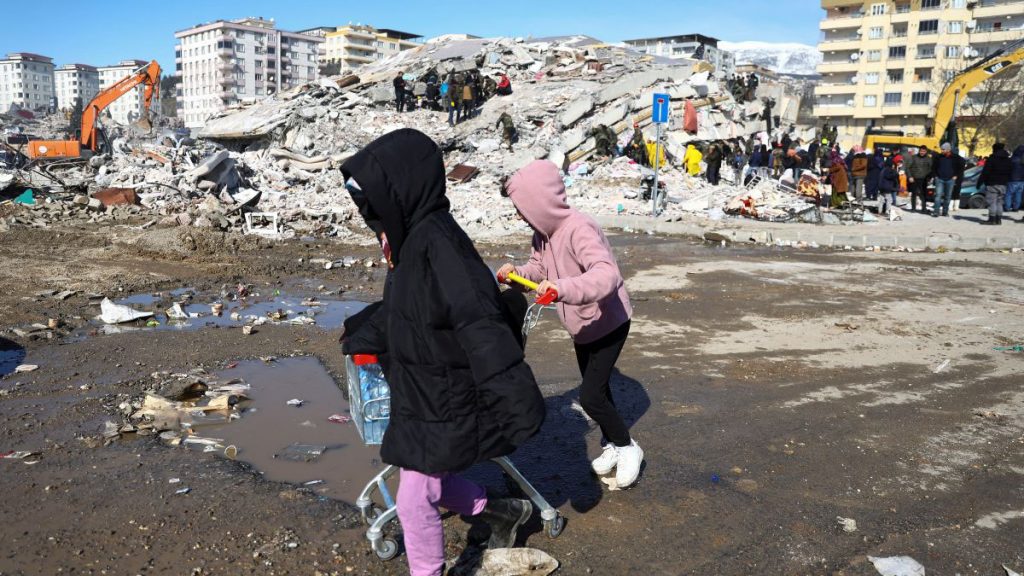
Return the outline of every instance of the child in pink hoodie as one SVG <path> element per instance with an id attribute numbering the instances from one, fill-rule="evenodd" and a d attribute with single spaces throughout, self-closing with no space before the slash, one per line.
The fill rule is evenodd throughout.
<path id="1" fill-rule="evenodd" d="M 538 294 L 552 287 L 558 294 L 557 306 L 559 317 L 572 337 L 582 377 L 580 400 L 585 411 L 599 425 L 606 440 L 602 455 L 591 463 L 596 474 L 605 475 L 615 470 L 618 487 L 629 487 L 637 481 L 644 453 L 631 437 L 627 426 L 614 406 L 610 388 L 610 376 L 627 338 L 632 314 L 629 298 L 610 246 L 599 225 L 591 218 L 568 206 L 560 170 L 551 161 L 537 160 L 521 169 L 507 181 L 501 193 L 511 199 L 521 216 L 534 229 L 532 257 L 526 265 L 517 267 L 510 263 L 502 266 L 497 276 L 504 279 L 511 271 L 539 284 Z"/>

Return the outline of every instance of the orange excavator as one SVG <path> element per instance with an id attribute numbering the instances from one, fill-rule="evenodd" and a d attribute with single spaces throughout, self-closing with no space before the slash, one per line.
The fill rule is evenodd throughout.
<path id="1" fill-rule="evenodd" d="M 82 113 L 81 128 L 77 132 L 77 139 L 69 140 L 39 140 L 29 141 L 27 147 L 28 158 L 41 160 L 78 158 L 106 151 L 109 147 L 106 136 L 102 130 L 96 123 L 102 111 L 119 98 L 141 84 L 145 85 L 144 98 L 144 115 L 134 124 L 146 130 L 152 130 L 152 125 L 149 120 L 149 111 L 154 97 L 159 98 L 159 89 L 161 69 L 158 63 L 154 60 L 100 93 L 87 104 Z"/>

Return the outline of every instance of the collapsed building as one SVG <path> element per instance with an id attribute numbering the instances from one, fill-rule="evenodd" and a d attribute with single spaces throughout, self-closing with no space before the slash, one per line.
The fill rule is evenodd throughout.
<path id="1" fill-rule="evenodd" d="M 747 141 L 759 134 L 767 142 L 761 101 L 737 102 L 714 77 L 712 66 L 702 61 L 649 56 L 583 36 L 537 39 L 455 39 L 443 37 L 359 69 L 358 74 L 324 79 L 215 116 L 192 138 L 168 131 L 155 137 L 127 133 L 113 140 L 113 152 L 83 161 L 67 161 L 51 165 L 29 165 L 0 172 L 0 178 L 45 192 L 30 211 L 6 218 L 15 224 L 46 225 L 48 220 L 76 217 L 98 220 L 149 216 L 149 224 L 237 229 L 271 235 L 366 236 L 356 210 L 344 188 L 340 163 L 376 138 L 400 128 L 416 128 L 431 137 L 444 150 L 453 215 L 477 238 L 497 237 L 524 230 L 511 205 L 497 195 L 500 179 L 535 159 L 548 159 L 564 168 L 570 202 L 592 214 L 651 213 L 640 186 L 651 171 L 623 157 L 610 161 L 597 157 L 593 128 L 610 126 L 625 147 L 637 125 L 649 143 L 656 138 L 650 107 L 654 93 L 669 94 L 674 114 L 662 141 L 667 159 L 660 178 L 672 202 L 666 205 L 664 218 L 677 219 L 687 212 L 707 213 L 746 193 L 727 167 L 723 171 L 728 184 L 715 188 L 677 168 L 690 142 Z M 513 84 L 512 94 L 487 99 L 473 116 L 451 127 L 446 113 L 423 108 L 398 113 L 392 79 L 402 74 L 418 101 L 427 93 L 425 78 L 472 71 L 484 77 L 507 73 Z M 503 148 L 496 124 L 503 112 L 512 116 L 518 139 L 512 151 Z M 683 109 L 689 105 L 696 114 L 697 130 L 683 131 Z"/>

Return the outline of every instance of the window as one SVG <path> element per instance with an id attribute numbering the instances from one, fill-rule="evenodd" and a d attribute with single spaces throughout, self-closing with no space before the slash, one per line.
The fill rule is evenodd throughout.
<path id="1" fill-rule="evenodd" d="M 889 59 L 896 60 L 903 60 L 906 55 L 906 46 L 893 46 L 889 48 Z"/>
<path id="2" fill-rule="evenodd" d="M 966 4 L 967 0 L 952 0 L 951 3 L 951 8 L 956 9 L 962 9 L 966 7 Z"/>
<path id="3" fill-rule="evenodd" d="M 871 27 L 869 31 L 869 39 L 879 39 L 883 38 L 883 28 L 879 26 L 880 27 Z"/>
<path id="4" fill-rule="evenodd" d="M 961 56 L 962 48 L 958 46 L 946 46 L 946 58 L 957 58 Z"/>
<path id="5" fill-rule="evenodd" d="M 955 78 L 957 74 L 957 70 L 945 70 L 943 74 L 946 82 L 950 82 L 951 81 Z"/>
<path id="6" fill-rule="evenodd" d="M 874 95 L 865 95 L 864 98 L 864 106 L 869 107 L 873 107 L 877 106 L 877 97 Z"/>
<path id="7" fill-rule="evenodd" d="M 889 70 L 887 76 L 887 82 L 894 84 L 901 84 L 904 79 L 904 70 Z"/>
<path id="8" fill-rule="evenodd" d="M 872 85 L 878 84 L 879 80 L 879 73 L 875 72 L 869 72 L 865 74 L 865 84 Z"/>
<path id="9" fill-rule="evenodd" d="M 245 53 L 245 45 L 242 44 L 238 44 L 236 47 L 236 52 L 241 53 Z"/>
<path id="10" fill-rule="evenodd" d="M 881 60 L 881 50 L 869 50 L 867 53 L 867 62 L 876 62 Z"/>
<path id="11" fill-rule="evenodd" d="M 933 10 L 941 8 L 941 0 L 922 0 L 921 5 L 921 10 Z"/>
<path id="12" fill-rule="evenodd" d="M 882 3 L 878 4 L 871 4 L 871 15 L 875 16 L 880 15 L 884 15 L 886 12 L 886 3 Z"/>
<path id="13" fill-rule="evenodd" d="M 938 33 L 938 20 L 922 20 L 919 25 L 919 35 L 929 35 Z"/>
<path id="14" fill-rule="evenodd" d="M 884 106 L 897 106 L 901 105 L 902 101 L 902 93 L 896 92 L 891 93 L 885 93 L 884 98 Z"/>
<path id="15" fill-rule="evenodd" d="M 917 49 L 917 55 L 918 59 L 928 59 L 935 58 L 935 47 L 934 43 L 929 45 L 919 45 Z"/>
<path id="16" fill-rule="evenodd" d="M 962 21 L 952 21 L 947 23 L 947 32 L 953 34 L 959 34 L 963 32 L 963 28 L 964 24 Z"/>
<path id="17" fill-rule="evenodd" d="M 930 98 L 930 92 L 923 91 L 921 92 L 913 92 L 911 95 L 911 105 L 925 105 L 929 104 Z"/>

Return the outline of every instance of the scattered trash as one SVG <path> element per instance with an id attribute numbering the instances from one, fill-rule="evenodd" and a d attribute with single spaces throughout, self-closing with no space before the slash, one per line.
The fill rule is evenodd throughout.
<path id="1" fill-rule="evenodd" d="M 135 310 L 127 306 L 115 304 L 108 298 L 104 298 L 101 304 L 101 314 L 98 318 L 106 324 L 118 324 L 125 323 L 154 316 L 153 312 L 144 312 Z"/>
<path id="2" fill-rule="evenodd" d="M 233 369 L 238 367 L 239 363 L 236 361 L 228 364 L 225 368 L 227 370 Z"/>
<path id="3" fill-rule="evenodd" d="M 40 367 L 37 365 L 27 364 L 18 365 L 15 369 L 15 373 L 25 373 L 35 371 Z"/>
<path id="4" fill-rule="evenodd" d="M 180 303 L 174 303 L 172 307 L 166 311 L 166 314 L 169 319 L 178 320 L 182 320 L 190 318 L 188 314 Z"/>
<path id="5" fill-rule="evenodd" d="M 449 571 L 450 576 L 547 576 L 558 570 L 560 565 L 558 561 L 547 553 L 537 549 L 527 548 L 506 548 L 502 549 L 467 551 Z"/>
<path id="6" fill-rule="evenodd" d="M 343 424 L 351 422 L 351 418 L 349 416 L 338 414 L 334 414 L 329 417 L 327 421 L 334 423 Z"/>
<path id="7" fill-rule="evenodd" d="M 120 434 L 120 428 L 115 422 L 111 421 L 106 421 L 103 426 L 102 435 L 105 439 L 117 438 Z"/>
<path id="8" fill-rule="evenodd" d="M 238 448 L 234 445 L 228 445 L 224 450 L 224 455 L 229 459 L 234 460 L 237 456 L 238 452 Z"/>
<path id="9" fill-rule="evenodd" d="M 38 452 L 28 451 L 11 451 L 4 453 L 0 453 L 0 458 L 6 459 L 19 460 L 26 460 L 30 458 L 36 457 L 42 455 Z M 28 463 L 35 463 L 33 462 L 25 462 Z"/>
<path id="10" fill-rule="evenodd" d="M 253 334 L 255 332 L 254 328 L 255 327 L 251 325 L 247 325 L 242 327 L 242 328 L 243 335 L 247 336 Z"/>
<path id="11" fill-rule="evenodd" d="M 945 370 L 950 364 L 951 360 L 947 358 L 944 362 L 934 369 L 934 374 L 938 374 Z"/>
<path id="12" fill-rule="evenodd" d="M 223 314 L 224 304 L 220 302 L 218 302 L 211 305 L 211 313 L 215 316 L 220 316 Z"/>
<path id="13" fill-rule="evenodd" d="M 322 484 L 324 483 L 324 480 L 314 480 L 303 483 L 303 486 L 312 486 Z"/>
<path id="14" fill-rule="evenodd" d="M 1024 352 L 1024 345 L 1015 345 L 1017 346 L 1005 347 L 998 347 L 992 349 L 996 351 L 1009 352 Z"/>
<path id="15" fill-rule="evenodd" d="M 13 199 L 14 203 L 25 205 L 35 205 L 36 203 L 31 189 L 24 190 L 24 192 Z"/>
<path id="16" fill-rule="evenodd" d="M 1006 576 L 1020 576 L 1022 575 L 1017 572 L 1016 572 L 1007 566 L 1006 565 L 1002 565 L 1002 566 L 1006 573 Z"/>
<path id="17" fill-rule="evenodd" d="M 838 524 L 842 528 L 844 532 L 848 533 L 852 533 L 857 532 L 858 528 L 856 520 L 848 518 L 841 517 L 837 517 Z"/>
<path id="18" fill-rule="evenodd" d="M 288 401 L 285 403 L 289 406 L 300 407 L 303 405 L 304 401 L 300 399 L 292 399 Z"/>
<path id="19" fill-rule="evenodd" d="M 908 556 L 900 556 L 883 558 L 868 556 L 869 561 L 871 561 L 875 568 L 881 576 L 925 576 L 925 569 L 922 565 L 912 558 Z"/>
<path id="20" fill-rule="evenodd" d="M 171 484 L 176 484 L 181 482 L 181 479 L 179 478 L 171 478 L 167 481 Z"/>
<path id="21" fill-rule="evenodd" d="M 603 484 L 604 483 L 609 491 L 620 491 L 621 489 L 618 485 L 617 481 L 615 476 L 604 476 L 599 478 Z"/>
<path id="22" fill-rule="evenodd" d="M 716 485 L 720 483 L 720 476 L 717 474 L 712 474 L 711 478 L 710 479 L 711 483 Z"/>
<path id="23" fill-rule="evenodd" d="M 175 491 L 176 496 L 177 495 L 183 495 L 187 494 L 191 492 L 191 488 L 187 487 L 185 487 Z"/>
<path id="24" fill-rule="evenodd" d="M 311 462 L 316 461 L 328 447 L 321 445 L 291 444 L 281 452 L 274 455 L 274 457 L 296 462 Z"/>

